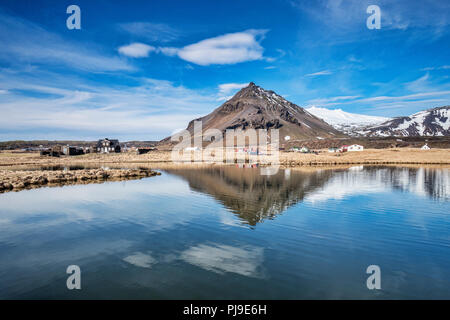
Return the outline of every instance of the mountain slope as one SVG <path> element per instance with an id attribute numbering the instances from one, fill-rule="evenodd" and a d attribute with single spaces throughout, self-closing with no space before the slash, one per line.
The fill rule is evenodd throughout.
<path id="1" fill-rule="evenodd" d="M 193 120 L 189 123 L 187 130 L 193 133 L 194 125 L 194 121 L 202 121 L 203 130 L 212 129 L 218 129 L 224 133 L 228 129 L 280 129 L 280 140 L 289 135 L 292 139 L 300 139 L 322 137 L 343 137 L 344 135 L 322 120 L 300 107 L 288 101 L 274 92 L 266 90 L 250 82 L 248 86 L 242 89 L 226 102 L 209 114 L 201 118 Z M 170 140 L 170 137 L 163 140 L 162 142 Z"/>
<path id="2" fill-rule="evenodd" d="M 318 117 L 322 119 L 331 125 L 336 129 L 350 135 L 355 135 L 357 131 L 363 130 L 366 127 L 380 124 L 389 120 L 389 118 L 376 116 L 372 116 L 350 113 L 344 111 L 340 109 L 336 109 L 332 110 L 324 108 L 315 107 L 311 107 L 306 109 L 309 112 Z"/>
<path id="3" fill-rule="evenodd" d="M 421 111 L 410 116 L 404 117 L 398 117 L 378 125 L 369 127 L 361 132 L 361 134 L 372 136 L 450 136 L 450 106 L 444 106 L 422 111 Z"/>

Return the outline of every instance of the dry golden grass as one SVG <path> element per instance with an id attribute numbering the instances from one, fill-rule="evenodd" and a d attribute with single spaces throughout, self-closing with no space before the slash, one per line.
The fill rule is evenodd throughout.
<path id="1" fill-rule="evenodd" d="M 438 149 L 424 150 L 409 148 L 402 148 L 398 149 L 368 149 L 361 152 L 328 153 L 325 149 L 317 155 L 313 154 L 306 154 L 290 152 L 280 152 L 279 165 L 290 167 L 301 166 L 331 166 L 365 164 L 375 164 L 394 165 L 398 164 L 407 165 L 418 165 L 422 164 L 433 165 L 450 165 L 450 149 Z M 44 166 L 67 165 L 94 165 L 108 164 L 119 166 L 122 164 L 146 164 L 154 167 L 173 166 L 180 166 L 171 162 L 171 153 L 168 151 L 155 151 L 142 155 L 137 155 L 133 153 L 107 154 L 90 154 L 79 156 L 68 157 L 64 156 L 59 158 L 40 156 L 39 153 L 22 153 L 6 152 L 0 152 L 0 167 L 23 166 Z M 186 163 L 185 165 L 194 166 L 199 165 Z"/>

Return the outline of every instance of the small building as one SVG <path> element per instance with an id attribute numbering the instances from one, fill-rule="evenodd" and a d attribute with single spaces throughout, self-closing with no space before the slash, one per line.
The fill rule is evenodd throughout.
<path id="1" fill-rule="evenodd" d="M 347 152 L 349 147 L 348 145 L 343 145 L 337 150 L 340 152 Z"/>
<path id="2" fill-rule="evenodd" d="M 328 147 L 328 152 L 331 153 L 335 153 L 339 151 L 339 148 L 335 147 L 330 147 L 329 149 Z"/>
<path id="3" fill-rule="evenodd" d="M 421 150 L 430 150 L 431 149 L 426 143 L 425 145 L 421 147 Z"/>
<path id="4" fill-rule="evenodd" d="M 145 154 L 151 151 L 157 150 L 157 148 L 155 147 L 140 147 L 136 149 L 136 154 L 138 155 Z"/>
<path id="5" fill-rule="evenodd" d="M 81 155 L 84 154 L 84 150 L 81 148 L 67 145 L 62 147 L 62 154 L 66 155 L 71 156 Z"/>
<path id="6" fill-rule="evenodd" d="M 196 146 L 194 147 L 188 147 L 183 150 L 187 151 L 200 151 L 200 148 Z"/>
<path id="7" fill-rule="evenodd" d="M 302 147 L 300 150 L 301 153 L 309 153 L 310 152 L 309 148 L 305 147 Z"/>
<path id="8" fill-rule="evenodd" d="M 121 151 L 119 140 L 115 139 L 111 139 L 105 138 L 106 139 L 102 139 L 97 142 L 97 152 L 102 153 L 120 153 Z"/>
<path id="9" fill-rule="evenodd" d="M 362 145 L 354 144 L 352 145 L 351 145 L 347 147 L 347 151 L 351 152 L 352 151 L 363 151 L 364 149 L 364 147 Z"/>

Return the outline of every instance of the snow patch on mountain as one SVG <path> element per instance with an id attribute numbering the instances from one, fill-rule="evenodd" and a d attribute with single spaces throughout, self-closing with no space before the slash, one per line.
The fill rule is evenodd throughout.
<path id="1" fill-rule="evenodd" d="M 445 106 L 418 112 L 410 116 L 394 118 L 379 125 L 371 126 L 360 132 L 362 134 L 372 136 L 446 136 L 450 135 L 450 106 Z"/>
<path id="2" fill-rule="evenodd" d="M 331 125 L 336 129 L 342 131 L 347 134 L 352 135 L 358 135 L 358 132 L 364 130 L 366 127 L 375 125 L 380 124 L 391 119 L 378 116 L 371 116 L 352 113 L 346 112 L 341 109 L 329 109 L 317 107 L 314 106 L 306 109 L 308 112 L 322 119 Z"/>

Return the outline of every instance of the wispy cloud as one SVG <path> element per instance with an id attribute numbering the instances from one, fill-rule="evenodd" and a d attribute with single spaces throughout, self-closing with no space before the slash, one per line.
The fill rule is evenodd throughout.
<path id="1" fill-rule="evenodd" d="M 328 70 L 325 70 L 321 71 L 314 73 L 307 74 L 304 76 L 309 77 L 313 77 L 327 75 L 331 75 L 332 73 L 332 72 Z"/>
<path id="2" fill-rule="evenodd" d="M 161 23 L 141 22 L 131 22 L 127 23 L 122 23 L 118 24 L 119 29 L 130 34 L 135 37 L 141 39 L 145 41 L 156 42 L 170 42 L 175 40 L 181 35 L 180 31 L 166 24 Z"/>
<path id="3" fill-rule="evenodd" d="M 422 68 L 421 71 L 425 71 L 442 70 L 446 70 L 450 69 L 450 65 L 445 65 L 441 66 L 435 67 L 430 67 Z"/>
<path id="4" fill-rule="evenodd" d="M 89 49 L 89 44 L 85 43 L 82 45 L 74 41 L 67 41 L 56 34 L 48 31 L 36 24 L 16 17 L 10 16 L 0 12 L 0 43 L 2 43 L 0 50 L 0 60 L 10 64 L 31 63 L 35 64 L 56 65 L 63 65 L 66 67 L 96 72 L 109 71 L 126 71 L 134 68 L 125 61 L 117 57 L 102 54 L 93 49 Z"/>
<path id="5" fill-rule="evenodd" d="M 335 96 L 337 97 L 323 98 L 313 99 L 308 101 L 308 103 L 317 104 L 326 104 L 332 102 L 347 100 L 353 100 L 358 98 L 361 96 Z"/>
<path id="6" fill-rule="evenodd" d="M 226 84 L 221 84 L 218 86 L 219 90 L 217 101 L 225 101 L 231 99 L 233 94 L 238 90 L 248 86 L 248 83 L 224 83 Z"/>
<path id="7" fill-rule="evenodd" d="M 227 83 L 223 84 L 220 84 L 219 87 L 219 93 L 222 94 L 228 94 L 233 91 L 236 90 L 241 89 L 249 85 L 247 84 L 249 83 Z"/>
<path id="8" fill-rule="evenodd" d="M 0 139 L 7 139 L 12 136 L 23 138 L 38 138 L 50 130 L 55 137 L 62 138 L 75 138 L 79 139 L 109 135 L 115 135 L 120 138 L 141 139 L 161 139 L 167 136 L 175 129 L 185 127 L 192 118 L 204 115 L 217 105 L 216 94 L 202 94 L 184 87 L 175 85 L 168 81 L 145 78 L 132 80 L 138 85 L 132 86 L 116 86 L 108 87 L 91 84 L 66 77 L 63 87 L 56 87 L 47 79 L 43 80 L 38 77 L 33 79 L 27 78 L 25 82 L 22 76 L 13 77 L 9 76 L 0 76 L 0 86 L 9 91 L 0 102 Z M 29 91 L 33 94 L 23 94 Z"/>

